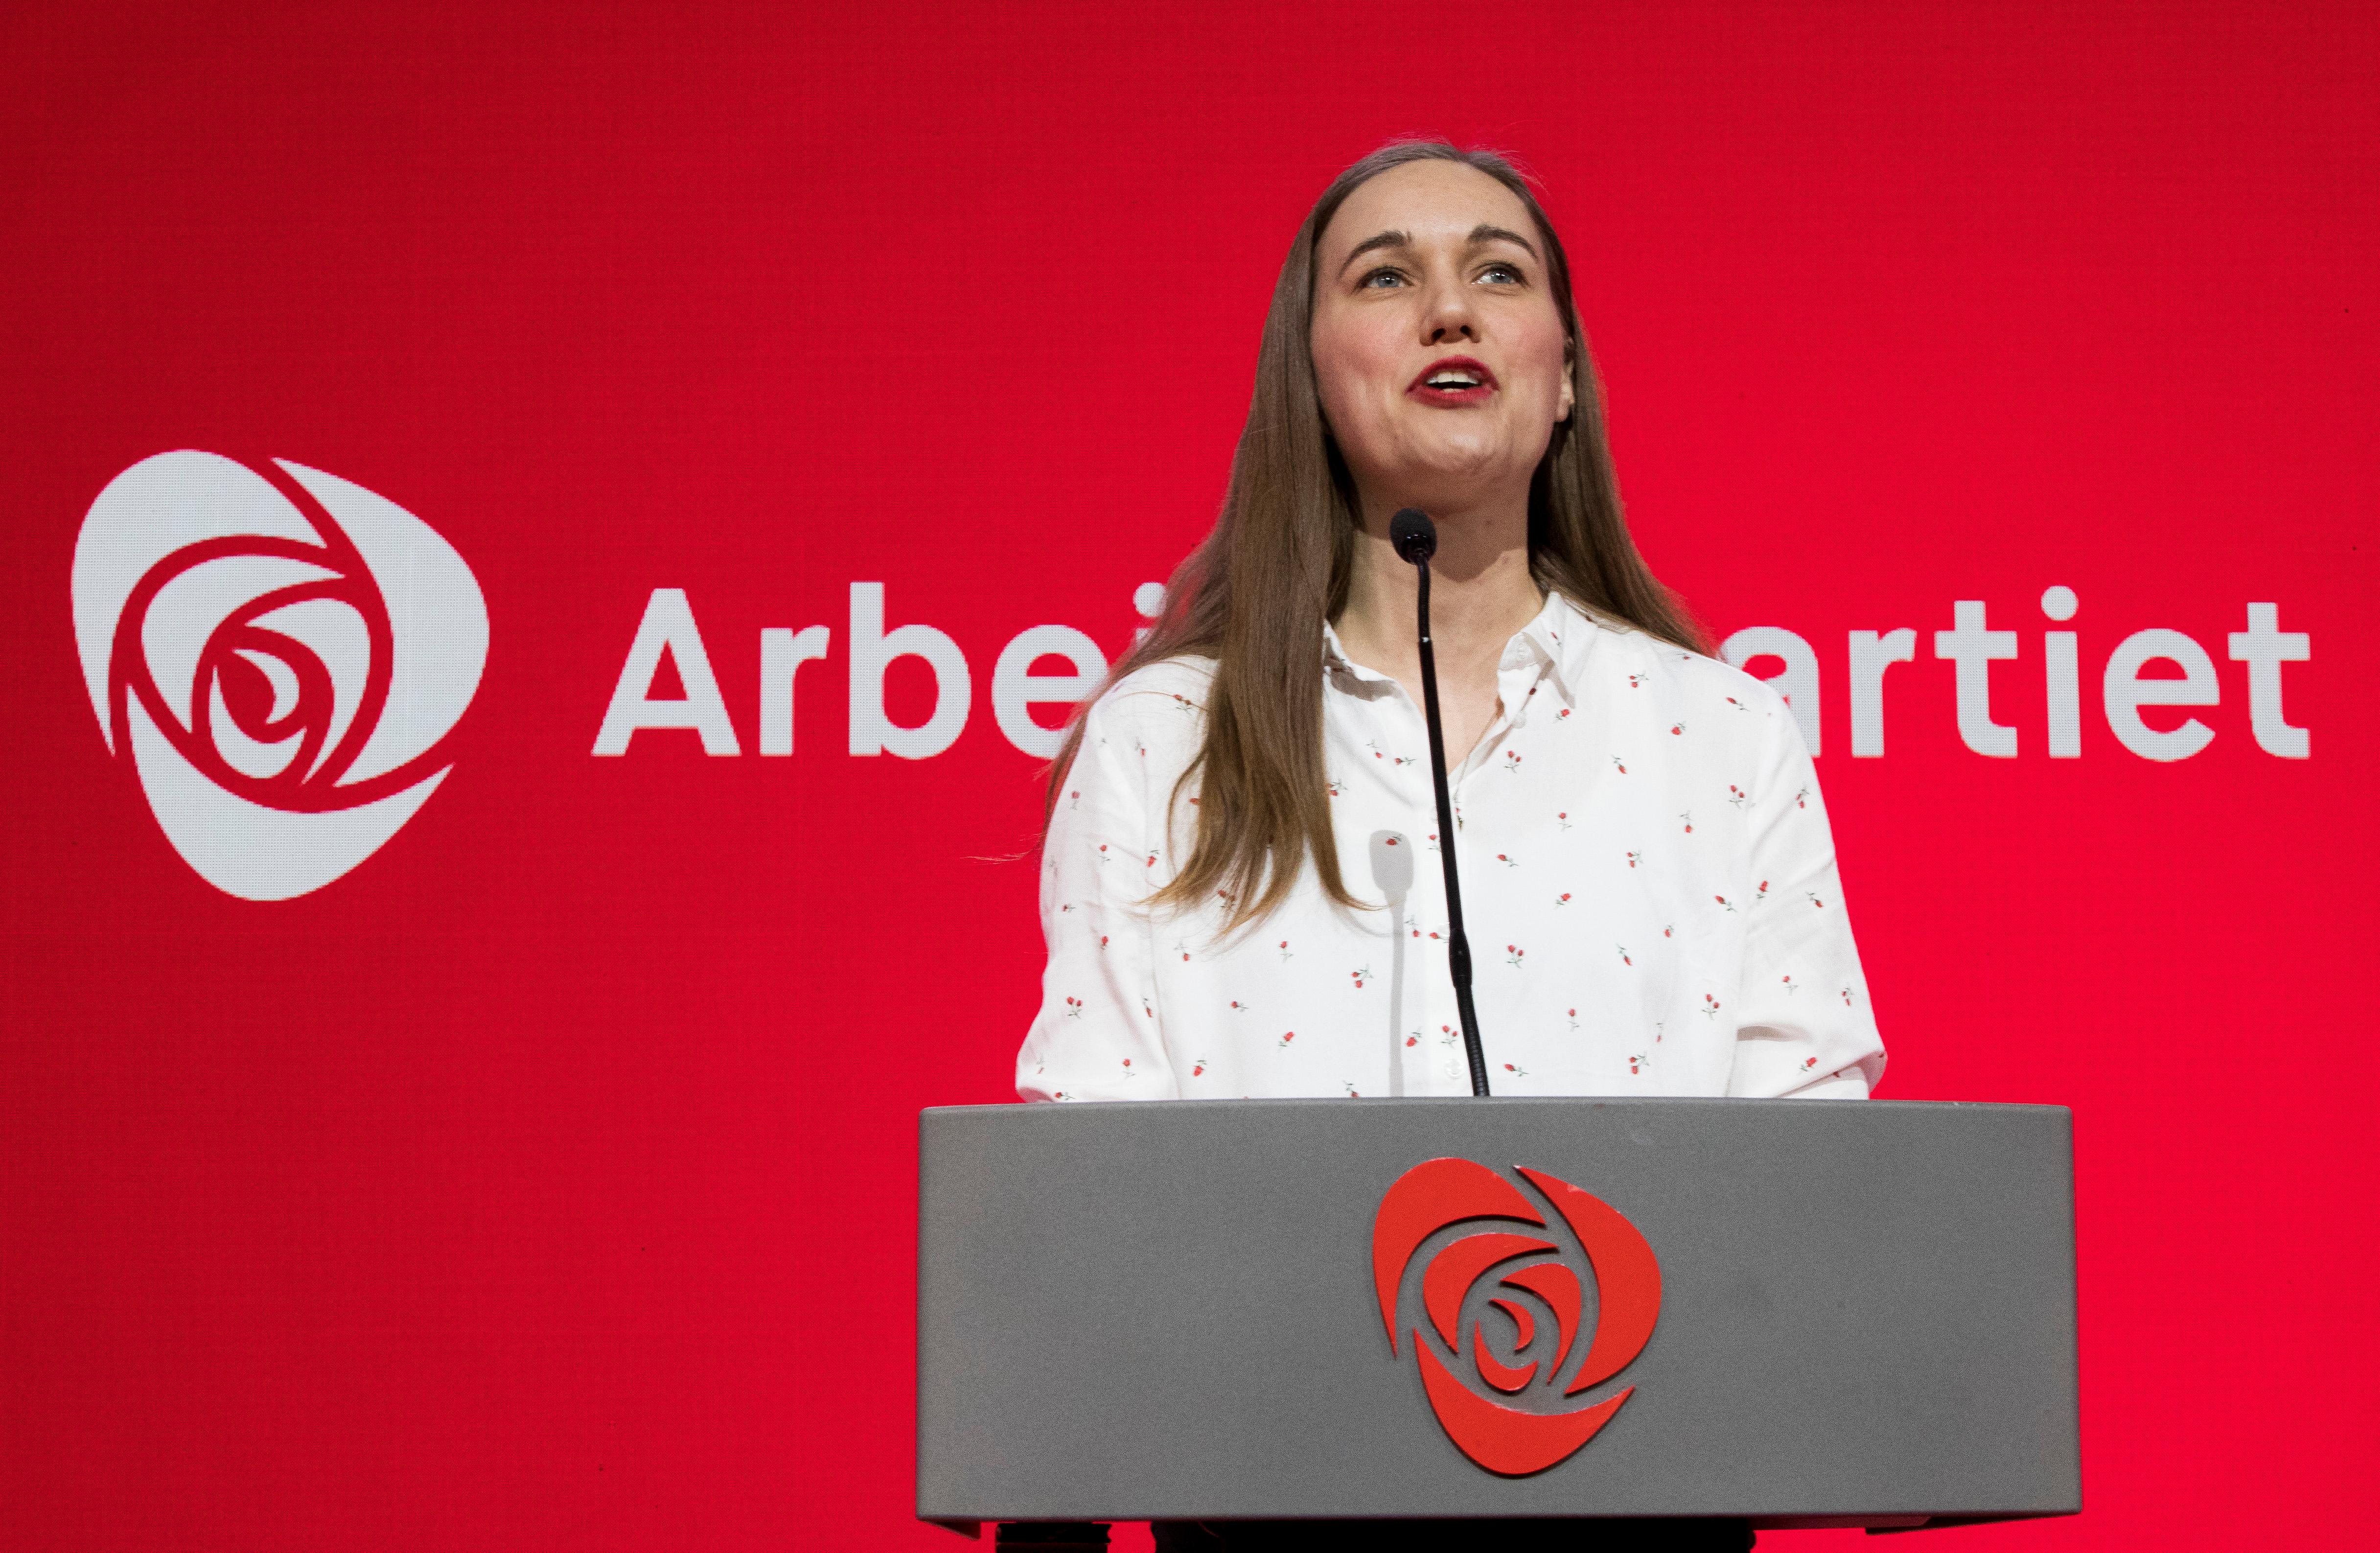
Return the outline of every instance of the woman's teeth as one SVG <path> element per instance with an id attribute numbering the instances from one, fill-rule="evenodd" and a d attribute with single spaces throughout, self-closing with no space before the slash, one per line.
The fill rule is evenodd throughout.
<path id="1" fill-rule="evenodd" d="M 1466 374 L 1448 372 L 1434 374 L 1427 380 L 1427 386 L 1443 388 L 1464 389 L 1479 386 L 1478 380 Z"/>

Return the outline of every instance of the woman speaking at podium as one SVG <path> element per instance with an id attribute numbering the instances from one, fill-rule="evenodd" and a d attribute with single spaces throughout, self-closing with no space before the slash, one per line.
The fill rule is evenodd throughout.
<path id="1" fill-rule="evenodd" d="M 1164 615 L 1080 716 L 1052 772 L 1039 885 L 1048 955 L 1043 1003 L 1018 1057 L 1025 1099 L 1452 1096 L 1473 1093 L 1448 955 L 1449 916 L 1439 848 L 1455 848 L 1486 1073 L 1496 1095 L 1867 1096 L 1885 1062 L 1847 917 L 1818 783 L 1789 709 L 1766 685 L 1708 656 L 1684 607 L 1649 573 L 1624 524 L 1598 388 L 1560 243 L 1524 180 L 1499 156 L 1416 140 L 1388 145 L 1345 171 L 1318 200 L 1291 247 L 1264 323 L 1253 401 L 1216 528 L 1171 579 Z M 1414 507 L 1435 522 L 1431 618 L 1454 828 L 1438 823 L 1415 624 L 1418 573 L 1390 544 L 1391 516 Z"/>

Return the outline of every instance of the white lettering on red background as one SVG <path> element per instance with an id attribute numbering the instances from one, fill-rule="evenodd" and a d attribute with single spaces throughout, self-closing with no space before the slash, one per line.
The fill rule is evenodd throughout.
<path id="1" fill-rule="evenodd" d="M 968 722 L 973 676 L 964 651 L 947 632 L 917 623 L 885 630 L 885 584 L 850 584 L 849 754 L 924 759 L 948 751 Z M 1954 666 L 1951 714 L 1961 743 L 1976 755 L 2009 760 L 2033 746 L 2059 760 L 2082 755 L 2079 634 L 2068 629 L 2042 633 L 2045 719 L 2042 744 L 2029 747 L 2020 727 L 1995 720 L 1993 667 L 2020 672 L 2027 649 L 2021 631 L 1992 626 L 1984 600 L 1953 601 L 1950 625 L 1932 632 L 1932 656 Z M 625 756 L 638 730 L 694 729 L 710 755 L 738 755 L 741 747 L 685 591 L 657 588 L 649 600 L 593 746 L 596 756 Z M 2196 638 L 2170 627 L 2143 627 L 2121 638 L 2105 661 L 2099 701 L 2107 729 L 2130 753 L 2155 762 L 2183 760 L 2207 748 L 2216 733 L 2195 716 L 2162 731 L 2142 718 L 2142 708 L 2217 706 L 2223 690 L 2213 657 Z M 1018 633 L 996 655 L 989 695 L 995 726 L 1014 747 L 1038 759 L 1053 758 L 1062 745 L 1063 729 L 1042 726 L 1029 708 L 1072 704 L 1095 690 L 1109 664 L 1095 638 L 1076 626 L 1040 624 Z M 2247 604 L 2245 630 L 2228 635 L 2228 659 L 2244 665 L 2252 732 L 2259 748 L 2279 758 L 2309 758 L 2311 733 L 2286 722 L 2281 665 L 2312 659 L 2310 633 L 2280 631 L 2277 602 Z M 1886 753 L 1887 671 L 1917 660 L 1920 632 L 1901 627 L 1848 632 L 1845 658 L 1853 758 L 1880 759 Z M 1755 625 L 1733 632 L 1720 646 L 1721 658 L 1739 669 L 1772 658 L 1783 666 L 1769 677 L 1790 707 L 1811 755 L 1821 755 L 1821 656 L 1810 639 L 1784 626 Z M 759 753 L 791 755 L 795 675 L 799 664 L 828 657 L 830 627 L 764 628 L 759 642 Z M 916 728 L 892 722 L 882 699 L 885 669 L 904 655 L 924 660 L 935 684 L 934 711 Z M 2043 615 L 2055 624 L 2073 620 L 2080 604 L 2072 588 L 2058 584 L 2042 595 Z M 656 699 L 650 694 L 664 649 L 674 656 L 685 696 Z M 1164 588 L 1150 582 L 1135 590 L 1134 605 L 1145 621 L 1162 613 Z M 2143 673 L 2159 661 L 2180 670 L 2180 677 Z M 1069 665 L 1065 673 L 1035 672 L 1052 657 Z"/>

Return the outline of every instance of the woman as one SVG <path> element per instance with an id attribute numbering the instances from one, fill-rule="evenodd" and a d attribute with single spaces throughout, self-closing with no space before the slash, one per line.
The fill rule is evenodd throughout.
<path id="1" fill-rule="evenodd" d="M 1470 1090 L 1446 956 L 1441 845 L 1457 847 L 1488 1067 L 1495 1094 L 1866 1097 L 1885 1064 L 1846 916 L 1815 773 L 1787 708 L 1765 685 L 1707 656 L 1684 609 L 1649 573 L 1624 528 L 1599 395 L 1560 244 L 1524 181 L 1500 157 L 1401 141 L 1356 163 L 1323 193 L 1291 247 L 1265 324 L 1253 403 L 1216 528 L 1172 579 L 1165 615 L 1080 717 L 1053 771 L 1043 854 L 1044 1004 L 1019 1054 L 1018 1092 L 1026 1099 L 1463 1095 Z M 1415 634 L 1416 573 L 1390 548 L 1389 519 L 1406 505 L 1429 513 L 1439 531 L 1431 615 L 1458 834 L 1438 834 Z"/>

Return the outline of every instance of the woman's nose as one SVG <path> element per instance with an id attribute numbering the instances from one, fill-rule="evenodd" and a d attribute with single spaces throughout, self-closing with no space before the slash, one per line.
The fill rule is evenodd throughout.
<path id="1" fill-rule="evenodd" d="M 1457 341 L 1476 342 L 1478 338 L 1475 317 L 1466 289 L 1457 283 L 1439 282 L 1431 286 L 1427 295 L 1422 334 L 1425 344 L 1439 345 Z"/>

